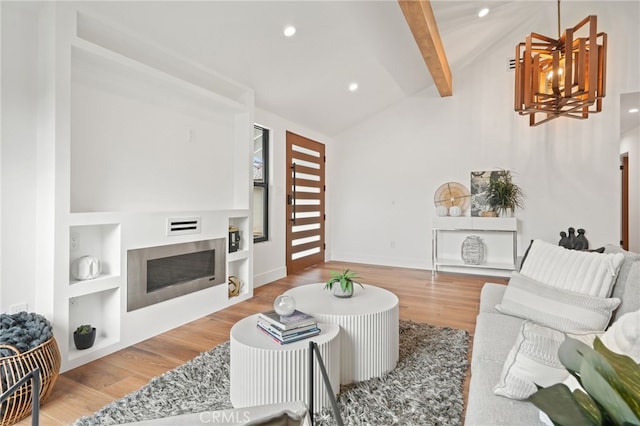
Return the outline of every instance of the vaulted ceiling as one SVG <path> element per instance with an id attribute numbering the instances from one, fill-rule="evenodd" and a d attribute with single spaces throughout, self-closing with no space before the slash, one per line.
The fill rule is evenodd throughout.
<path id="1" fill-rule="evenodd" d="M 439 97 L 432 78 L 397 1 L 266 1 L 132 1 L 85 2 L 84 5 L 148 39 L 254 89 L 256 106 L 330 136 L 335 135 L 413 94 L 424 91 L 427 96 Z M 451 71 L 452 89 L 455 97 L 456 75 L 495 46 L 508 40 L 514 45 L 532 31 L 555 36 L 557 23 L 555 1 L 473 1 L 431 1 L 432 6 Z M 581 2 L 566 0 L 563 4 L 563 23 L 573 25 L 589 13 L 598 13 L 607 8 L 593 1 Z M 282 33 L 286 25 L 295 25 L 297 32 L 294 37 L 286 38 Z M 476 14 L 484 5 L 492 10 L 481 20 Z M 350 92 L 348 87 L 351 82 L 358 82 L 358 91 Z"/>

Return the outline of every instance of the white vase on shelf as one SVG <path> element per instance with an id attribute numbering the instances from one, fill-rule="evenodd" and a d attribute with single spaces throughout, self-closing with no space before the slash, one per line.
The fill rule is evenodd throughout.
<path id="1" fill-rule="evenodd" d="M 449 209 L 449 215 L 453 217 L 456 217 L 461 216 L 462 212 L 462 211 L 461 207 L 457 206 L 451 206 Z"/>

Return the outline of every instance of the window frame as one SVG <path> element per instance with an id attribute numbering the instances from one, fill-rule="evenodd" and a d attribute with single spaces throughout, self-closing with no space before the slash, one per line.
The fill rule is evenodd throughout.
<path id="1" fill-rule="evenodd" d="M 253 236 L 253 242 L 256 243 L 263 242 L 269 240 L 269 174 L 270 170 L 269 163 L 269 148 L 270 130 L 263 126 L 254 123 L 254 131 L 258 130 L 262 131 L 263 173 L 263 177 L 262 181 L 257 181 L 253 178 L 253 188 L 261 188 L 264 194 L 263 201 L 263 235 L 259 237 Z"/>

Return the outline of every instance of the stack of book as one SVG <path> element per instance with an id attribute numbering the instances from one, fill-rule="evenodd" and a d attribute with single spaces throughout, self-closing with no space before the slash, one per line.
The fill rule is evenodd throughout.
<path id="1" fill-rule="evenodd" d="M 288 316 L 280 316 L 274 311 L 262 313 L 258 315 L 257 327 L 263 332 L 275 340 L 278 344 L 285 344 L 290 343 L 320 334 L 320 330 L 314 317 L 305 313 L 295 310 L 294 313 Z"/>

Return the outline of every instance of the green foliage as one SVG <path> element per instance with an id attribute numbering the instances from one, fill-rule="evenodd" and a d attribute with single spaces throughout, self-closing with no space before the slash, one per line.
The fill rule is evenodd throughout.
<path id="1" fill-rule="evenodd" d="M 92 332 L 93 328 L 91 325 L 81 325 L 74 331 L 78 334 L 89 334 Z"/>
<path id="2" fill-rule="evenodd" d="M 611 352 L 597 337 L 592 348 L 574 339 L 566 338 L 559 348 L 559 360 L 578 381 L 584 390 L 577 389 L 572 392 L 563 384 L 556 384 L 546 388 L 541 388 L 527 399 L 547 414 L 554 424 L 560 426 L 607 425 L 640 425 L 640 366 L 629 357 Z"/>
<path id="3" fill-rule="evenodd" d="M 353 289 L 353 283 L 359 284 L 363 288 L 365 287 L 355 279 L 359 279 L 356 272 L 351 271 L 348 269 L 341 273 L 334 271 L 330 271 L 331 278 L 327 281 L 325 285 L 325 289 L 332 289 L 333 284 L 339 283 L 344 293 Z"/>
<path id="4" fill-rule="evenodd" d="M 515 210 L 516 207 L 523 208 L 524 206 L 524 192 L 518 185 L 513 182 L 511 172 L 506 170 L 502 170 L 495 174 L 492 174 L 489 183 L 487 190 L 487 201 L 493 210 L 497 212 L 501 210 L 510 209 Z"/>

